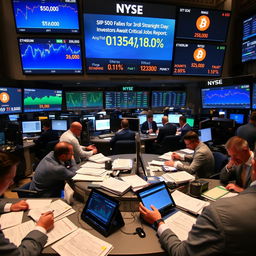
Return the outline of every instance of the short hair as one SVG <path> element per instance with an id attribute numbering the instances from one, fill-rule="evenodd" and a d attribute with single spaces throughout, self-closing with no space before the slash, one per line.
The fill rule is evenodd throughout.
<path id="1" fill-rule="evenodd" d="M 179 117 L 179 120 L 185 123 L 186 123 L 187 120 L 185 116 L 184 117 L 183 115 Z"/>
<path id="2" fill-rule="evenodd" d="M 54 148 L 54 157 L 58 159 L 62 154 L 68 154 L 70 151 L 70 146 L 71 146 L 73 145 L 67 142 L 60 142 L 56 144 Z"/>
<path id="3" fill-rule="evenodd" d="M 51 121 L 48 119 L 44 119 L 46 120 L 42 120 L 42 126 L 44 126 L 50 128 L 51 126 Z"/>
<path id="4" fill-rule="evenodd" d="M 199 141 L 199 139 L 198 134 L 193 131 L 189 131 L 184 135 L 183 140 L 198 141 Z"/>
<path id="5" fill-rule="evenodd" d="M 250 116 L 250 120 L 255 121 L 256 121 L 256 111 L 253 111 Z"/>
<path id="6" fill-rule="evenodd" d="M 249 150 L 249 146 L 247 141 L 244 139 L 238 136 L 234 136 L 232 137 L 226 142 L 225 147 L 227 149 L 235 148 L 236 150 L 240 151 L 244 149 L 245 148 Z"/>
<path id="7" fill-rule="evenodd" d="M 148 119 L 153 117 L 153 113 L 152 112 L 148 112 L 147 116 L 147 120 Z"/>
<path id="8" fill-rule="evenodd" d="M 125 129 L 129 128 L 129 123 L 128 119 L 122 119 L 121 123 L 121 127 Z"/>
<path id="9" fill-rule="evenodd" d="M 9 173 L 10 169 L 13 165 L 17 165 L 19 163 L 19 159 L 16 155 L 9 153 L 4 152 L 0 152 L 0 178 L 4 177 L 5 175 Z"/>

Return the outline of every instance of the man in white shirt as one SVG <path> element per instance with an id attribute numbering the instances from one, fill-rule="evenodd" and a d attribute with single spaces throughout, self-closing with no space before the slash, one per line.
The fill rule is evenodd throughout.
<path id="1" fill-rule="evenodd" d="M 77 164 L 78 163 L 84 158 L 87 158 L 97 153 L 97 149 L 96 147 L 92 145 L 85 147 L 80 145 L 78 138 L 80 137 L 82 130 L 82 124 L 78 122 L 73 122 L 71 125 L 69 130 L 62 134 L 60 138 L 60 142 L 64 141 L 70 143 L 73 147 L 75 160 Z"/>

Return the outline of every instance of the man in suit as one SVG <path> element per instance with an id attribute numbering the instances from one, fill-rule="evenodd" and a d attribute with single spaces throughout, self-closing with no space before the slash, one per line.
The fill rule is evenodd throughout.
<path id="1" fill-rule="evenodd" d="M 202 214 L 198 216 L 196 223 L 189 232 L 187 240 L 181 241 L 171 229 L 171 227 L 167 226 L 161 218 L 161 214 L 159 212 L 153 205 L 151 206 L 152 210 L 145 207 L 140 203 L 139 209 L 142 216 L 147 222 L 151 224 L 155 223 L 160 242 L 161 244 L 170 255 L 185 256 L 212 255 L 227 255 L 250 256 L 255 254 L 256 232 L 256 224 L 255 220 L 256 208 L 256 160 L 253 158 L 253 167 L 251 175 L 252 182 L 249 187 L 237 196 L 230 198 L 224 198 L 212 203 L 203 210 Z"/>
<path id="2" fill-rule="evenodd" d="M 182 138 L 189 130 L 190 132 L 192 128 L 191 127 L 187 122 L 186 117 L 182 115 L 182 116 L 179 117 L 179 122 L 180 128 L 177 130 L 182 133 L 180 134 Z"/>
<path id="3" fill-rule="evenodd" d="M 210 176 L 213 172 L 214 168 L 214 158 L 212 153 L 208 146 L 201 142 L 200 141 L 198 136 L 195 132 L 191 131 L 188 131 L 184 137 L 184 142 L 187 148 L 195 151 L 193 155 L 181 155 L 177 153 L 174 152 L 172 155 L 172 160 L 166 161 L 164 165 L 173 166 L 179 170 L 189 172 L 190 174 L 194 174 L 199 178 L 206 178 Z M 176 161 L 174 162 L 173 160 L 181 160 L 185 162 Z"/>
<path id="4" fill-rule="evenodd" d="M 251 171 L 253 167 L 252 165 L 252 161 L 254 157 L 254 153 L 250 149 L 248 145 L 247 141 L 240 137 L 234 136 L 228 140 L 225 146 L 228 153 L 230 157 L 228 164 L 222 169 L 220 175 L 220 179 L 222 183 L 226 184 L 230 181 L 235 180 L 235 184 L 231 183 L 225 187 L 229 190 L 233 190 L 236 192 L 241 192 L 249 186 L 251 182 Z"/>
<path id="5" fill-rule="evenodd" d="M 47 241 L 47 237 L 46 232 L 52 229 L 54 221 L 52 211 L 42 214 L 33 231 L 29 232 L 26 237 L 22 241 L 18 248 L 6 238 L 0 228 L 0 255 L 16 256 L 19 255 L 28 255 L 33 256 L 40 255 L 40 253 Z M 17 158 L 11 154 L 0 152 L 0 195 L 2 195 L 9 186 L 13 183 L 13 179 L 16 174 L 16 170 L 18 162 Z M 21 211 L 26 210 L 30 207 L 23 199 L 17 203 L 13 204 L 5 204 L 0 201 L 0 213 L 12 211 Z"/>
<path id="6" fill-rule="evenodd" d="M 64 189 L 65 181 L 71 179 L 76 173 L 77 168 L 76 163 L 73 156 L 74 155 L 73 146 L 66 142 L 59 142 L 55 147 L 53 151 L 46 155 L 40 162 L 36 169 L 30 186 L 30 190 L 35 190 L 39 192 L 40 197 L 61 197 L 61 191 Z"/>
<path id="7" fill-rule="evenodd" d="M 176 133 L 177 127 L 172 124 L 168 122 L 168 116 L 164 116 L 163 115 L 162 120 L 163 127 L 160 127 L 159 130 L 158 135 L 156 141 L 157 143 L 161 143 L 165 137 L 171 135 L 175 135 Z"/>
<path id="8" fill-rule="evenodd" d="M 151 112 L 147 114 L 147 121 L 144 122 L 141 126 L 141 132 L 145 134 L 155 133 L 157 130 L 157 125 L 155 121 L 153 121 L 153 116 L 152 112 Z"/>

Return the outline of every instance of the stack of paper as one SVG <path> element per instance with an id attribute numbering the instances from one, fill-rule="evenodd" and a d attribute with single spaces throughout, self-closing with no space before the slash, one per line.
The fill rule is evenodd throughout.
<path id="1" fill-rule="evenodd" d="M 221 186 L 216 186 L 216 187 L 207 191 L 202 194 L 202 196 L 210 200 L 214 201 L 220 198 L 226 197 L 230 197 L 235 196 L 238 194 L 236 193 L 232 193 L 228 191 L 225 187 Z"/>
<path id="2" fill-rule="evenodd" d="M 163 179 L 167 182 L 172 182 L 178 184 L 185 183 L 191 181 L 195 179 L 196 178 L 187 172 L 185 171 L 181 171 L 179 172 L 166 173 L 162 175 Z"/>
<path id="3" fill-rule="evenodd" d="M 104 169 L 97 169 L 85 167 L 81 167 L 75 172 L 77 173 L 72 179 L 75 181 L 103 181 L 109 173 L 109 171 Z"/>
<path id="4" fill-rule="evenodd" d="M 195 151 L 187 148 L 185 149 L 183 149 L 179 150 L 187 154 L 193 154 L 194 152 Z"/>
<path id="5" fill-rule="evenodd" d="M 92 161 L 98 163 L 105 163 L 107 161 L 111 160 L 111 158 L 105 156 L 101 153 L 97 153 L 99 154 L 96 154 L 88 158 L 90 159 L 87 160 Z"/>
<path id="6" fill-rule="evenodd" d="M 112 170 L 131 170 L 133 165 L 133 161 L 130 159 L 115 159 L 113 162 L 112 166 Z"/>
<path id="7" fill-rule="evenodd" d="M 111 192 L 118 195 L 122 195 L 126 193 L 130 188 L 131 186 L 127 183 L 123 181 L 110 177 L 101 183 L 101 188 Z"/>
<path id="8" fill-rule="evenodd" d="M 140 177 L 137 175 L 129 175 L 131 176 L 126 176 L 122 177 L 123 182 L 124 181 L 131 186 L 133 191 L 136 191 L 148 185 L 148 183 Z"/>
<path id="9" fill-rule="evenodd" d="M 149 161 L 149 165 L 162 166 L 163 166 L 165 162 L 161 161 L 154 160 L 150 162 Z"/>
<path id="10" fill-rule="evenodd" d="M 168 152 L 164 154 L 159 156 L 159 158 L 164 159 L 162 160 L 167 160 L 167 161 L 172 159 L 172 153 L 174 152 L 169 151 L 171 152 Z"/>
<path id="11" fill-rule="evenodd" d="M 82 167 L 94 169 L 103 169 L 105 168 L 105 164 L 100 163 L 96 163 L 88 161 L 82 165 L 80 166 Z"/>
<path id="12" fill-rule="evenodd" d="M 0 223 L 1 229 L 3 229 L 11 227 L 18 225 L 22 223 L 23 213 L 23 211 L 19 211 L 21 212 L 13 212 L 5 213 L 0 216 Z"/>

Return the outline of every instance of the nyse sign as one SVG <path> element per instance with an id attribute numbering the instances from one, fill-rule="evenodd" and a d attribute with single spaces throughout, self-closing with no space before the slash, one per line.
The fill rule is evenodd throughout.
<path id="1" fill-rule="evenodd" d="M 222 85 L 223 83 L 222 79 L 217 79 L 219 80 L 215 80 L 207 81 L 207 85 L 211 85 L 209 86 L 216 85 Z"/>

